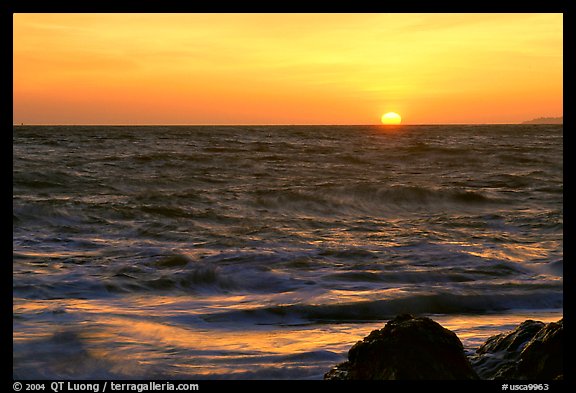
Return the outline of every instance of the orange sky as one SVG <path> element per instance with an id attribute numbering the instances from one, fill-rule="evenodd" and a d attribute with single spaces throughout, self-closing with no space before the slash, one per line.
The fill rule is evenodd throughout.
<path id="1" fill-rule="evenodd" d="M 524 14 L 14 14 L 14 105 L 13 122 L 31 124 L 378 124 L 382 114 L 391 111 L 401 113 L 405 124 L 462 123 L 514 123 L 538 117 L 563 115 L 563 23 L 562 14 Z"/>

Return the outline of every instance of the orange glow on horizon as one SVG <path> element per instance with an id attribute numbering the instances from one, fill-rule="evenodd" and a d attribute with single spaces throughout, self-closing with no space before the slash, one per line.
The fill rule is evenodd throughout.
<path id="1" fill-rule="evenodd" d="M 455 123 L 513 123 L 538 117 L 563 116 L 563 14 L 151 14 L 29 14 L 13 15 L 14 124 L 374 124 L 378 114 L 394 107 L 414 124 Z"/>

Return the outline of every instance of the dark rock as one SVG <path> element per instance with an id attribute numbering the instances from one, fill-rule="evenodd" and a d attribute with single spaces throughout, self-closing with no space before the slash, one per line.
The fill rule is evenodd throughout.
<path id="1" fill-rule="evenodd" d="M 496 335 L 489 338 L 481 347 L 477 349 L 476 354 L 470 358 L 473 367 L 478 374 L 483 379 L 505 379 L 510 378 L 514 375 L 516 366 L 521 352 L 529 341 L 546 325 L 542 322 L 530 320 L 526 320 L 512 331 Z"/>
<path id="2" fill-rule="evenodd" d="M 349 380 L 349 374 L 350 364 L 348 361 L 342 363 L 335 366 L 329 371 L 324 375 L 324 379 L 327 380 Z"/>
<path id="3" fill-rule="evenodd" d="M 527 342 L 533 338 L 545 325 L 543 322 L 530 320 L 526 320 L 511 332 L 498 334 L 489 338 L 476 352 L 479 354 L 502 351 L 505 350 L 509 352 L 521 351 Z"/>
<path id="4" fill-rule="evenodd" d="M 518 378 L 532 380 L 541 380 L 562 379 L 563 373 L 563 319 L 559 320 L 561 321 L 549 323 L 537 333 L 521 352 L 518 367 Z"/>
<path id="5" fill-rule="evenodd" d="M 337 366 L 324 375 L 324 379 L 407 380 L 433 380 L 478 379 L 477 375 L 471 367 L 464 353 L 462 344 L 454 333 L 428 318 L 409 315 L 401 315 L 388 322 L 383 329 L 373 331 L 361 341 L 357 342 L 350 350 L 348 354 L 348 361 Z"/>
<path id="6" fill-rule="evenodd" d="M 470 358 L 471 364 L 481 378 L 486 379 L 548 380 L 562 379 L 563 375 L 563 320 L 553 323 L 546 324 L 528 319 L 511 332 L 499 334 L 488 339 L 486 343 L 477 350 L 475 355 Z"/>

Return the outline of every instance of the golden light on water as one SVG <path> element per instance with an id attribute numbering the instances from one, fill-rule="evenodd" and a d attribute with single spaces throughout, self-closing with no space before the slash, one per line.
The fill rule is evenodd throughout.
<path id="1" fill-rule="evenodd" d="M 132 299 L 137 303 L 148 301 L 150 313 L 157 318 L 146 320 L 139 316 L 138 308 L 127 307 L 123 304 L 110 304 L 95 300 L 40 300 L 16 299 L 15 311 L 30 310 L 52 313 L 59 309 L 62 317 L 90 315 L 90 324 L 82 328 L 72 325 L 65 327 L 55 324 L 49 329 L 29 331 L 14 331 L 14 342 L 34 344 L 37 353 L 51 356 L 62 363 L 55 369 L 65 372 L 71 367 L 80 372 L 89 372 L 96 364 L 122 376 L 145 376 L 147 371 L 164 369 L 173 376 L 237 374 L 248 373 L 258 367 L 304 367 L 298 356 L 293 358 L 288 355 L 302 355 L 319 351 L 327 351 L 344 356 L 350 347 L 373 330 L 383 328 L 386 320 L 363 323 L 343 323 L 332 326 L 324 325 L 288 325 L 279 330 L 274 330 L 264 326 L 229 330 L 217 325 L 204 328 L 190 326 L 184 317 L 179 323 L 176 315 L 172 314 L 172 321 L 167 323 L 158 319 L 163 313 L 163 305 L 185 303 L 185 299 L 177 297 L 144 297 Z M 479 345 L 492 335 L 499 333 L 503 324 L 513 326 L 527 319 L 535 319 L 547 322 L 556 321 L 562 317 L 562 311 L 555 310 L 550 312 L 532 313 L 528 311 L 508 315 L 498 314 L 476 315 L 436 315 L 432 318 L 457 334 L 467 348 L 471 349 Z M 68 347 L 71 352 L 52 353 L 55 340 L 61 340 L 65 337 L 69 340 Z M 183 360 L 175 360 L 165 367 L 166 358 L 175 354 L 195 354 Z M 181 317 L 189 316 L 183 307 Z M 73 361 L 66 360 L 61 356 L 72 357 Z"/>

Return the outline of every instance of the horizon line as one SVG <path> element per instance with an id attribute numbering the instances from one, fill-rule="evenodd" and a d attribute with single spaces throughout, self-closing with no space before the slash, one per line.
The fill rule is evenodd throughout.
<path id="1" fill-rule="evenodd" d="M 392 124 L 365 123 L 363 124 L 322 124 L 304 123 L 300 124 L 278 123 L 271 123 L 267 124 L 263 123 L 238 123 L 240 124 L 226 123 L 219 124 L 217 123 L 203 124 L 197 123 L 191 124 L 173 123 L 159 124 L 118 123 L 102 124 L 90 123 L 56 123 L 52 124 L 48 123 L 44 124 L 40 123 L 13 123 L 13 127 L 30 126 L 53 126 L 57 127 L 66 126 L 82 126 L 103 127 L 107 126 L 126 127 L 143 127 L 172 126 L 176 127 L 197 126 L 207 127 L 212 126 L 251 126 L 255 127 L 270 126 L 374 126 L 390 128 L 391 127 L 414 126 L 433 126 L 456 125 L 464 125 L 468 126 L 481 125 L 559 125 L 564 123 L 528 123 L 520 122 L 516 123 L 506 122 L 501 123 L 418 123 Z"/>

